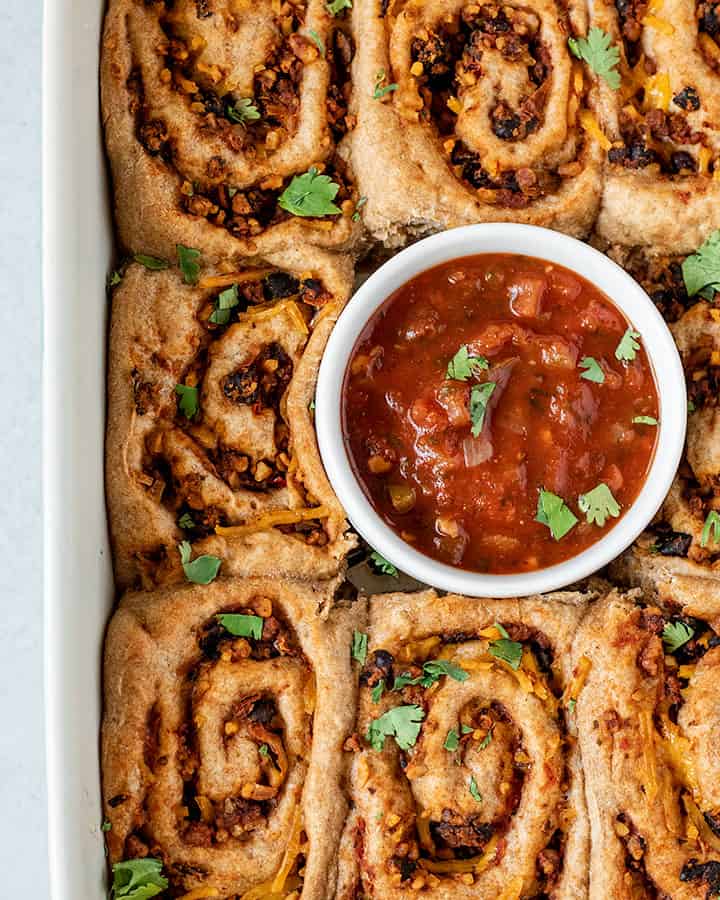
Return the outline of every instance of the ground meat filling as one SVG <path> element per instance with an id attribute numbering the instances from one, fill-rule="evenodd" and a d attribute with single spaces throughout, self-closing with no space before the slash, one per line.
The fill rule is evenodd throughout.
<path id="1" fill-rule="evenodd" d="M 252 98 L 242 97 L 224 89 L 224 71 L 220 65 L 209 65 L 201 58 L 204 44 L 199 37 L 187 37 L 185 24 L 178 25 L 173 18 L 172 4 L 166 3 L 167 12 L 159 18 L 167 39 L 156 48 L 163 65 L 161 78 L 183 97 L 196 118 L 199 136 L 207 135 L 222 141 L 230 155 L 240 153 L 251 159 L 266 160 L 298 131 L 301 106 L 300 89 L 305 65 L 318 59 L 322 52 L 328 62 L 331 76 L 327 99 L 328 122 L 335 141 L 339 141 L 353 123 L 348 119 L 349 73 L 353 50 L 352 40 L 337 27 L 328 42 L 322 49 L 309 37 L 297 33 L 305 19 L 305 5 L 284 3 L 276 25 L 280 40 L 254 78 Z M 241 189 L 229 183 L 225 175 L 226 161 L 217 155 L 208 159 L 201 184 L 185 175 L 168 124 L 159 118 L 147 119 L 141 71 L 138 66 L 128 80 L 130 107 L 136 119 L 137 138 L 149 154 L 160 158 L 181 177 L 178 202 L 185 212 L 227 229 L 234 236 L 244 239 L 259 235 L 266 229 L 288 219 L 291 214 L 279 207 L 279 198 L 290 182 L 291 177 L 269 176 L 257 184 Z M 315 167 L 340 187 L 335 203 L 339 205 L 351 200 L 352 188 L 345 163 L 333 154 L 329 160 L 315 162 Z M 198 19 L 211 17 L 214 13 L 208 6 L 198 10 Z"/>
<path id="2" fill-rule="evenodd" d="M 492 798 L 485 794 L 482 810 L 471 815 L 451 808 L 443 809 L 439 818 L 430 819 L 426 828 L 418 828 L 414 817 L 397 822 L 394 815 L 388 825 L 398 842 L 389 864 L 403 883 L 409 883 L 427 871 L 422 866 L 422 859 L 437 859 L 445 863 L 456 862 L 460 867 L 453 872 L 472 872 L 477 859 L 492 848 L 494 863 L 500 862 L 507 848 L 506 834 L 519 807 L 526 777 L 533 763 L 525 749 L 520 728 L 501 703 L 472 700 L 458 713 L 461 724 L 457 729 L 457 748 L 449 751 L 459 766 L 469 753 L 489 760 L 488 780 L 503 786 Z M 432 647 L 430 658 L 424 649 L 418 658 L 408 662 L 417 650 L 413 644 L 400 648 L 397 655 L 380 648 L 369 654 L 360 674 L 360 685 L 371 691 L 382 687 L 382 693 L 393 691 L 399 677 L 418 681 L 425 673 L 424 665 L 432 661 L 445 645 L 455 645 L 479 639 L 476 634 L 462 632 L 443 635 Z M 553 647 L 546 635 L 536 629 L 517 623 L 502 623 L 511 640 L 523 642 L 534 658 L 534 671 L 543 673 L 545 683 L 556 698 L 561 698 L 562 690 L 553 673 Z M 558 828 L 550 837 L 537 862 L 538 896 L 550 896 L 562 871 L 565 834 Z M 428 711 L 434 688 L 407 682 L 396 689 L 399 704 L 416 704 Z M 413 752 L 398 750 L 399 769 L 403 771 L 413 766 Z M 345 745 L 347 749 L 361 749 L 359 739 Z M 419 648 L 437 640 L 433 637 L 417 643 Z M 566 770 L 562 781 L 569 784 L 570 774 Z M 477 784 L 481 794 L 487 781 Z M 564 730 L 564 722 L 560 715 L 559 725 Z"/>
<path id="3" fill-rule="evenodd" d="M 506 61 L 528 67 L 529 91 L 514 108 L 500 96 L 490 114 L 490 128 L 497 138 L 510 143 L 524 140 L 538 129 L 543 122 L 552 66 L 550 53 L 540 39 L 539 19 L 530 11 L 510 6 L 487 5 L 465 7 L 458 21 L 445 23 L 415 38 L 411 46 L 412 65 L 422 67 L 417 79 L 424 104 L 423 116 L 434 124 L 446 148 L 455 129 L 456 115 L 453 109 L 464 86 L 483 78 L 483 54 L 488 53 L 499 54 Z M 522 208 L 559 187 L 560 176 L 547 170 L 524 168 L 514 171 L 490 172 L 483 168 L 481 157 L 459 139 L 451 139 L 450 162 L 456 175 L 482 194 L 482 200 L 509 208 Z"/>
<path id="4" fill-rule="evenodd" d="M 620 112 L 619 121 L 622 146 L 613 146 L 608 152 L 608 161 L 628 169 L 637 170 L 654 167 L 656 171 L 671 178 L 682 177 L 697 173 L 712 174 L 714 167 L 705 135 L 694 130 L 688 122 L 687 114 L 700 109 L 701 99 L 695 86 L 688 84 L 671 97 L 669 88 L 662 80 L 664 73 L 659 71 L 655 62 L 643 54 L 642 42 L 643 20 L 649 13 L 649 3 L 645 0 L 615 0 L 621 28 L 626 60 L 633 73 L 633 83 L 638 87 Z M 654 79 L 659 79 L 657 93 L 665 99 L 653 98 L 654 106 L 648 106 L 648 93 Z M 701 31 L 705 4 L 699 4 L 698 16 Z M 708 158 L 700 167 L 698 162 L 700 148 Z"/>
<path id="5" fill-rule="evenodd" d="M 259 771 L 252 784 L 245 784 L 239 794 L 213 799 L 200 793 L 198 787 L 201 762 L 195 723 L 194 705 L 202 695 L 213 666 L 219 661 L 241 664 L 246 660 L 258 661 L 289 657 L 301 662 L 310 674 L 310 668 L 299 646 L 295 633 L 268 598 L 258 597 L 252 606 L 223 611 L 262 618 L 261 639 L 237 637 L 230 634 L 216 616 L 197 630 L 197 661 L 183 674 L 187 719 L 177 732 L 179 743 L 177 761 L 183 784 L 182 802 L 178 807 L 177 828 L 183 842 L 190 847 L 216 848 L 233 840 L 244 841 L 259 828 L 265 827 L 274 810 L 288 770 L 288 758 L 284 746 L 284 724 L 273 696 L 253 693 L 238 697 L 225 714 L 221 738 L 228 753 L 232 753 L 232 742 L 239 740 L 253 743 L 258 747 Z M 185 869 L 181 871 L 166 858 L 164 848 L 155 843 L 152 836 L 152 823 L 140 821 L 126 839 L 125 859 L 151 857 L 161 859 L 170 877 L 192 874 Z M 169 763 L 167 757 L 158 756 L 159 714 L 153 709 L 149 716 L 145 744 L 145 761 L 152 772 Z"/>
<path id="6" fill-rule="evenodd" d="M 224 481 L 230 489 L 265 493 L 285 487 L 290 463 L 290 430 L 281 412 L 283 400 L 293 376 L 293 362 L 279 343 L 273 342 L 262 348 L 255 358 L 225 376 L 221 385 L 222 393 L 232 405 L 251 407 L 255 416 L 271 409 L 274 413 L 275 457 L 258 460 L 214 440 L 203 420 L 202 410 L 190 421 L 177 405 L 173 423 L 174 429 L 183 431 L 193 442 L 192 447 L 205 468 Z M 244 313 L 276 301 L 293 301 L 305 321 L 310 323 L 317 310 L 332 300 L 332 296 L 319 279 L 308 277 L 301 279 L 282 271 L 271 271 L 259 277 L 239 278 L 238 283 L 209 294 L 197 316 L 206 329 L 204 339 L 190 368 L 183 379 L 185 384 L 201 388 L 208 366 L 208 350 L 212 342 L 234 324 Z M 188 540 L 195 541 L 213 534 L 216 527 L 231 525 L 223 510 L 206 503 L 203 490 L 203 477 L 200 473 L 183 471 L 175 462 L 168 441 L 172 436 L 165 425 L 160 425 L 145 437 L 145 457 L 140 483 L 156 503 L 161 503 L 173 513 L 176 522 Z M 142 417 L 154 410 L 157 402 L 152 384 L 136 369 L 131 374 L 136 414 Z M 283 527 L 283 531 L 301 536 L 304 542 L 321 546 L 328 542 L 326 533 L 318 519 Z M 219 295 L 229 290 L 233 292 L 234 307 L 223 309 L 219 304 Z M 224 317 L 216 317 L 220 309 Z"/>

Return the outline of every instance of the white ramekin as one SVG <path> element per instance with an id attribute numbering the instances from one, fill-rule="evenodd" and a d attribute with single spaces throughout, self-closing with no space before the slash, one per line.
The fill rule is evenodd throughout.
<path id="1" fill-rule="evenodd" d="M 339 318 L 328 343 L 319 372 L 315 415 L 320 451 L 328 476 L 353 526 L 371 546 L 402 571 L 434 587 L 463 594 L 484 597 L 511 597 L 556 590 L 594 573 L 626 549 L 652 519 L 667 494 L 681 458 L 685 438 L 687 407 L 684 373 L 675 343 L 662 317 L 641 287 L 613 261 L 588 245 L 557 232 L 533 226 L 506 223 L 473 225 L 446 231 L 417 242 L 390 259 L 363 283 Z M 443 262 L 468 255 L 495 252 L 521 253 L 559 264 L 587 278 L 612 300 L 639 332 L 653 369 L 659 396 L 659 435 L 653 462 L 645 483 L 635 502 L 603 537 L 590 547 L 565 562 L 541 570 L 512 574 L 481 574 L 446 565 L 424 555 L 402 540 L 371 507 L 352 470 L 341 427 L 341 396 L 347 361 L 368 319 L 389 295 L 417 274 Z"/>

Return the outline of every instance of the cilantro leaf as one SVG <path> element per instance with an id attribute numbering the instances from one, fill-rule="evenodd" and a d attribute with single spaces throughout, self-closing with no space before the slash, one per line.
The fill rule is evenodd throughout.
<path id="1" fill-rule="evenodd" d="M 241 637 L 252 638 L 256 640 L 261 640 L 262 636 L 264 621 L 262 617 L 254 615 L 230 613 L 217 614 L 217 618 L 220 623 L 231 635 Z"/>
<path id="2" fill-rule="evenodd" d="M 107 284 L 109 288 L 114 287 L 121 283 L 123 279 L 123 273 L 119 270 L 113 270 L 108 278 Z"/>
<path id="3" fill-rule="evenodd" d="M 398 90 L 398 84 L 394 83 L 383 85 L 386 79 L 386 74 L 383 68 L 376 73 L 376 79 L 372 95 L 373 99 L 380 99 L 387 95 L 387 94 Z"/>
<path id="4" fill-rule="evenodd" d="M 539 494 L 536 521 L 547 526 L 555 540 L 560 540 L 577 524 L 578 519 L 565 503 L 563 499 L 551 492 L 547 491 L 543 488 Z"/>
<path id="5" fill-rule="evenodd" d="M 491 728 L 487 733 L 479 745 L 479 749 L 483 750 L 487 748 L 491 742 L 493 738 L 493 732 Z"/>
<path id="6" fill-rule="evenodd" d="M 326 50 L 325 45 L 323 41 L 317 32 L 313 29 L 309 29 L 308 34 L 310 38 L 317 47 L 322 57 L 325 58 L 326 54 Z"/>
<path id="7" fill-rule="evenodd" d="M 341 213 L 341 209 L 333 202 L 339 190 L 339 185 L 335 184 L 328 175 L 320 175 L 316 168 L 312 167 L 308 172 L 299 176 L 294 176 L 291 182 L 281 195 L 278 201 L 280 207 L 294 215 L 305 217 L 319 217 Z"/>
<path id="8" fill-rule="evenodd" d="M 494 622 L 492 627 L 496 628 L 501 637 L 509 639 L 509 634 L 502 624 L 498 622 Z"/>
<path id="9" fill-rule="evenodd" d="M 574 712 L 576 705 L 577 701 L 576 698 L 571 698 L 568 700 L 567 707 L 569 713 L 570 713 Z"/>
<path id="10" fill-rule="evenodd" d="M 587 38 L 568 38 L 569 47 L 574 56 L 587 63 L 591 70 L 604 79 L 614 91 L 620 87 L 621 77 L 616 68 L 620 60 L 620 53 L 618 47 L 612 44 L 611 36 L 598 27 L 592 27 L 589 32 Z"/>
<path id="11" fill-rule="evenodd" d="M 450 362 L 447 367 L 446 374 L 446 379 L 465 381 L 478 374 L 480 370 L 488 370 L 489 364 L 485 357 L 470 354 L 466 345 L 462 345 Z"/>
<path id="12" fill-rule="evenodd" d="M 385 688 L 385 679 L 380 679 L 378 683 L 374 687 L 371 693 L 371 698 L 373 703 L 378 704 L 384 692 Z"/>
<path id="13" fill-rule="evenodd" d="M 101 831 L 105 833 L 111 831 L 112 829 L 112 823 L 108 820 L 107 819 L 102 822 L 101 827 Z"/>
<path id="14" fill-rule="evenodd" d="M 179 404 L 180 411 L 189 421 L 198 415 L 200 409 L 199 400 L 199 392 L 197 387 L 190 386 L 178 383 L 175 387 L 176 394 L 180 397 Z"/>
<path id="15" fill-rule="evenodd" d="M 195 523 L 191 515 L 186 512 L 179 518 L 178 522 L 178 526 L 182 529 L 186 530 L 190 530 L 195 527 Z"/>
<path id="16" fill-rule="evenodd" d="M 489 647 L 489 651 L 494 657 L 503 661 L 510 665 L 513 670 L 518 671 L 521 662 L 523 649 L 521 643 L 505 638 L 501 638 L 490 643 Z"/>
<path id="17" fill-rule="evenodd" d="M 628 326 L 615 351 L 615 357 L 620 361 L 633 361 L 640 346 L 638 342 L 640 334 L 633 329 L 632 326 Z"/>
<path id="18" fill-rule="evenodd" d="M 254 104 L 252 98 L 241 98 L 233 104 L 228 104 L 226 108 L 226 116 L 231 122 L 245 126 L 246 122 L 259 120 L 261 116 L 260 112 Z"/>
<path id="19" fill-rule="evenodd" d="M 371 745 L 373 749 L 379 751 L 383 749 L 386 737 L 393 736 L 399 748 L 405 750 L 415 745 L 421 729 L 421 724 L 425 715 L 424 711 L 419 705 L 406 705 L 396 707 L 388 711 L 378 718 L 370 721 L 366 735 L 366 739 Z"/>
<path id="20" fill-rule="evenodd" d="M 689 296 L 698 294 L 706 299 L 712 299 L 715 291 L 720 289 L 720 229 L 713 232 L 694 254 L 687 257 L 682 264 L 681 268 L 686 289 Z"/>
<path id="21" fill-rule="evenodd" d="M 239 304 L 239 295 L 237 285 L 233 285 L 220 293 L 215 303 L 215 307 L 209 318 L 210 322 L 215 324 L 224 325 L 229 322 L 231 315 L 230 310 Z"/>
<path id="22" fill-rule="evenodd" d="M 488 402 L 494 391 L 497 386 L 495 382 L 487 382 L 472 387 L 470 398 L 469 410 L 472 423 L 471 434 L 475 437 L 479 436 L 483 428 Z"/>
<path id="23" fill-rule="evenodd" d="M 186 247 L 181 244 L 176 244 L 178 263 L 182 272 L 185 283 L 191 285 L 196 284 L 199 278 L 200 268 L 199 260 L 201 257 L 201 252 L 196 249 Z"/>
<path id="24" fill-rule="evenodd" d="M 367 657 L 368 645 L 368 634 L 354 630 L 353 633 L 351 648 L 351 655 L 353 659 L 357 661 L 362 665 L 365 663 Z"/>
<path id="25" fill-rule="evenodd" d="M 207 585 L 215 579 L 221 566 L 221 560 L 217 557 L 210 555 L 202 555 L 191 561 L 191 546 L 189 542 L 183 541 L 178 546 L 179 551 L 184 572 L 188 581 L 195 584 Z"/>
<path id="26" fill-rule="evenodd" d="M 600 365 L 596 359 L 592 357 L 583 357 L 580 362 L 580 367 L 586 370 L 582 373 L 580 377 L 589 381 L 600 384 L 604 383 L 605 379 L 604 373 Z"/>
<path id="27" fill-rule="evenodd" d="M 373 551 L 370 556 L 370 560 L 373 566 L 378 572 L 397 578 L 399 575 L 398 569 L 391 563 L 387 560 L 377 551 Z"/>
<path id="28" fill-rule="evenodd" d="M 167 260 L 143 254 L 134 254 L 134 261 L 142 265 L 149 270 L 154 271 L 161 271 L 169 268 L 169 264 Z"/>
<path id="29" fill-rule="evenodd" d="M 643 424 L 651 426 L 656 426 L 659 424 L 657 419 L 655 417 L 642 415 L 640 416 L 635 416 L 632 420 L 633 424 Z"/>
<path id="30" fill-rule="evenodd" d="M 169 887 L 169 882 L 162 874 L 162 861 L 151 858 L 121 861 L 113 865 L 112 870 L 113 874 L 112 897 L 116 900 L 148 900 L 156 896 Z"/>
<path id="31" fill-rule="evenodd" d="M 474 776 L 471 776 L 469 784 L 469 791 L 474 800 L 475 800 L 479 803 L 482 803 L 482 796 L 479 790 Z"/>
<path id="32" fill-rule="evenodd" d="M 443 746 L 447 751 L 452 752 L 456 751 L 459 747 L 459 733 L 454 729 L 450 729 L 447 733 Z"/>
<path id="33" fill-rule="evenodd" d="M 352 9 L 352 4 L 351 0 L 331 0 L 331 2 L 326 3 L 326 7 L 332 16 L 336 16 L 345 9 Z"/>
<path id="34" fill-rule="evenodd" d="M 701 547 L 705 547 L 711 538 L 714 543 L 720 543 L 720 515 L 716 510 L 711 510 L 708 514 L 703 529 L 701 537 Z"/>
<path id="35" fill-rule="evenodd" d="M 600 483 L 590 491 L 579 496 L 578 503 L 580 510 L 586 514 L 586 521 L 591 524 L 596 524 L 603 528 L 608 517 L 620 517 L 620 506 L 615 499 L 609 487 L 604 483 Z"/>
<path id="36" fill-rule="evenodd" d="M 394 678 L 393 691 L 399 690 L 407 685 L 420 685 L 424 688 L 428 688 L 443 676 L 448 676 L 459 682 L 467 680 L 469 674 L 460 667 L 446 660 L 433 660 L 423 663 L 423 675 L 411 677 L 408 673 L 402 673 Z"/>
<path id="37" fill-rule="evenodd" d="M 664 625 L 662 636 L 662 640 L 668 653 L 673 653 L 689 641 L 694 635 L 694 629 L 683 622 L 669 622 Z"/>
<path id="38" fill-rule="evenodd" d="M 356 222 L 360 220 L 360 211 L 367 202 L 367 196 L 361 196 L 358 200 L 355 206 L 355 211 L 352 216 L 352 220 Z"/>
<path id="39" fill-rule="evenodd" d="M 269 757 L 269 748 L 267 744 L 263 743 L 258 748 L 259 755 L 266 758 Z"/>

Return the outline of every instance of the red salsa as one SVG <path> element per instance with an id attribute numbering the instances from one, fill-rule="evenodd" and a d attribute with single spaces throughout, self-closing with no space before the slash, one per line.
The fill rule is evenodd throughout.
<path id="1" fill-rule="evenodd" d="M 355 347 L 345 375 L 342 416 L 344 434 L 357 478 L 377 513 L 409 544 L 434 559 L 469 570 L 491 573 L 524 572 L 544 568 L 571 558 L 601 538 L 631 505 L 641 489 L 652 460 L 658 432 L 658 398 L 652 370 L 640 336 L 607 297 L 587 280 L 563 267 L 535 258 L 509 254 L 483 254 L 450 261 L 421 273 L 392 294 L 369 321 Z"/>

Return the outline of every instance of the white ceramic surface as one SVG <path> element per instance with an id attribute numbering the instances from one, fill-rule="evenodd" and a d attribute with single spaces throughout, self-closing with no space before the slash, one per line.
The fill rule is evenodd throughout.
<path id="1" fill-rule="evenodd" d="M 517 224 L 483 224 L 454 229 L 422 240 L 390 259 L 361 286 L 343 312 L 331 336 L 321 364 L 317 390 L 315 416 L 321 454 L 329 478 L 351 522 L 364 539 L 401 570 L 432 586 L 472 596 L 509 597 L 555 590 L 592 574 L 622 552 L 652 519 L 668 491 L 682 454 L 686 425 L 686 396 L 684 375 L 678 353 L 666 324 L 648 296 L 631 277 L 604 255 L 585 244 L 553 231 Z M 340 422 L 342 388 L 347 361 L 366 322 L 389 295 L 419 272 L 451 259 L 482 252 L 512 252 L 542 258 L 578 272 L 600 288 L 613 301 L 640 334 L 654 370 L 660 401 L 660 423 L 656 454 L 644 486 L 634 504 L 596 544 L 566 562 L 534 572 L 506 575 L 492 575 L 469 572 L 438 562 L 412 548 L 390 529 L 372 508 L 354 476 L 344 443 Z"/>
<path id="2" fill-rule="evenodd" d="M 99 0 L 45 0 L 43 111 L 44 256 L 43 277 L 45 335 L 43 384 L 44 450 L 44 536 L 45 684 L 51 897 L 55 900 L 99 900 L 106 897 L 104 848 L 102 839 L 98 741 L 100 718 L 100 661 L 104 631 L 113 596 L 103 488 L 103 453 L 105 412 L 106 276 L 113 256 L 111 226 L 98 103 L 98 56 L 104 3 Z M 24 872 L 25 889 L 16 895 L 38 898 L 30 872 Z"/>

